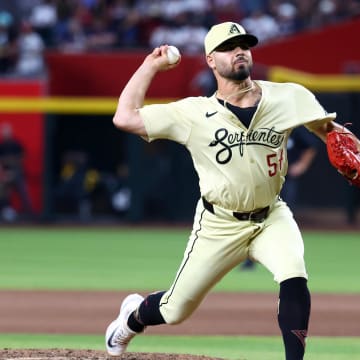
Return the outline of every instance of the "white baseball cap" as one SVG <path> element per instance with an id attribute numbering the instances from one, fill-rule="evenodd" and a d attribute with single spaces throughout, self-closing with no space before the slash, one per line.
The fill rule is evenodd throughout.
<path id="1" fill-rule="evenodd" d="M 221 44 L 226 41 L 233 38 L 238 38 L 243 42 L 244 42 L 250 47 L 257 45 L 258 41 L 257 37 L 251 34 L 247 34 L 244 28 L 240 24 L 233 22 L 225 22 L 212 26 L 205 37 L 204 43 L 206 56 L 208 55 L 213 51 Z"/>

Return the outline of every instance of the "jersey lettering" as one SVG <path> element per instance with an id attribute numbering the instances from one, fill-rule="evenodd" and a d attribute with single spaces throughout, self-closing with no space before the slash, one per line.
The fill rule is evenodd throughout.
<path id="1" fill-rule="evenodd" d="M 256 130 L 251 130 L 247 132 L 243 131 L 237 132 L 229 132 L 229 130 L 225 128 L 221 128 L 215 131 L 214 140 L 208 145 L 211 147 L 218 147 L 219 149 L 216 154 L 216 161 L 220 164 L 226 164 L 231 160 L 233 153 L 233 148 L 239 147 L 238 148 L 240 156 L 243 156 L 244 150 L 244 146 L 255 145 L 260 145 L 272 148 L 278 148 L 284 141 L 285 134 L 275 131 L 273 126 L 272 128 L 260 128 Z"/>
<path id="2" fill-rule="evenodd" d="M 266 156 L 267 160 L 267 163 L 269 167 L 269 169 L 268 173 L 270 177 L 272 177 L 276 175 L 277 171 L 277 155 L 275 154 L 270 154 Z"/>

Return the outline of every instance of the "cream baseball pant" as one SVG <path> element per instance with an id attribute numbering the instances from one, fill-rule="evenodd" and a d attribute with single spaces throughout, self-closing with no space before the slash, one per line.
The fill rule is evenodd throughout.
<path id="1" fill-rule="evenodd" d="M 302 236 L 290 210 L 284 202 L 279 199 L 271 206 L 267 217 L 263 222 L 241 221 L 233 217 L 230 211 L 216 207 L 216 215 L 206 210 L 201 200 L 197 204 L 193 228 L 181 263 L 172 286 L 162 297 L 160 303 L 160 312 L 167 324 L 177 324 L 188 318 L 199 305 L 211 288 L 217 283 L 231 270 L 248 257 L 262 264 L 273 274 L 275 281 L 279 283 L 287 279 L 295 277 L 303 277 L 307 279 L 304 258 L 304 248 Z"/>

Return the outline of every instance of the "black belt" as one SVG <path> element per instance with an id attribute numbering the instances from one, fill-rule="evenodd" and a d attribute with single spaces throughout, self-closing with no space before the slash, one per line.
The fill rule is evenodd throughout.
<path id="1" fill-rule="evenodd" d="M 252 212 L 239 213 L 241 212 L 233 212 L 232 215 L 239 220 L 244 221 L 248 221 L 261 222 L 265 220 L 268 214 L 269 208 L 269 206 L 266 207 Z M 215 214 L 214 207 L 214 205 L 209 202 L 203 197 L 202 198 L 204 208 L 213 214 Z"/>

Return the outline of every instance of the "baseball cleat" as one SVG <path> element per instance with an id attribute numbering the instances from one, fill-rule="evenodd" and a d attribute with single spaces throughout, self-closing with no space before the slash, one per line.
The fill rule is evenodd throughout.
<path id="1" fill-rule="evenodd" d="M 127 322 L 130 315 L 140 304 L 144 299 L 141 295 L 137 294 L 131 294 L 126 297 L 123 301 L 121 305 L 119 316 L 107 327 L 105 339 L 106 341 L 106 346 L 108 354 L 112 356 L 118 356 L 125 352 L 128 345 L 131 340 L 134 336 L 138 334 L 137 332 L 133 331 L 128 327 Z"/>

